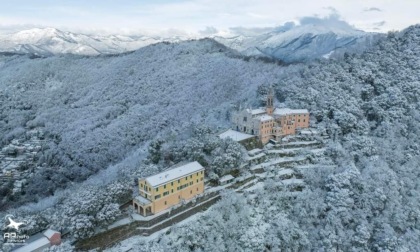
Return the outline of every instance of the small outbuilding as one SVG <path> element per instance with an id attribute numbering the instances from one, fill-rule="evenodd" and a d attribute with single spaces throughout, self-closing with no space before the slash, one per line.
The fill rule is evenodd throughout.
<path id="1" fill-rule="evenodd" d="M 51 229 L 47 229 L 43 234 L 46 238 L 47 237 L 50 242 L 51 245 L 60 245 L 61 243 L 61 233 L 57 231 Z"/>
<path id="2" fill-rule="evenodd" d="M 30 239 L 34 238 L 34 240 L 29 241 L 26 245 L 16 249 L 14 252 L 40 252 L 54 245 L 60 245 L 61 243 L 61 233 L 57 231 L 55 231 L 51 229 L 48 229 L 42 233 L 30 238 Z"/>
<path id="3" fill-rule="evenodd" d="M 229 174 L 230 175 L 226 175 L 222 177 L 219 179 L 219 183 L 220 185 L 224 185 L 228 184 L 232 182 L 234 178 L 233 176 Z"/>

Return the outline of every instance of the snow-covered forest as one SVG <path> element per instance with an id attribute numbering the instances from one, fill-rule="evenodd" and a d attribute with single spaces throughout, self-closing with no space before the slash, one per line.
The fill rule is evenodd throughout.
<path id="1" fill-rule="evenodd" d="M 362 56 L 347 55 L 343 61 L 316 63 L 286 72 L 276 83 L 277 98 L 292 107 L 308 107 L 312 112 L 317 124 L 325 127 L 333 139 L 328 148 L 327 154 L 338 164 L 337 170 L 305 170 L 308 185 L 302 193 L 291 195 L 280 190 L 275 181 L 267 180 L 257 196 L 227 192 L 218 204 L 196 221 L 175 227 L 151 241 L 140 240 L 134 248 L 139 251 L 265 251 L 417 251 L 420 243 L 420 169 L 420 113 L 420 74 L 420 26 L 413 26 L 400 33 L 389 33 L 387 39 Z"/>
<path id="2" fill-rule="evenodd" d="M 24 137 L 26 131 L 32 128 L 41 128 L 45 133 L 47 145 L 37 157 L 39 168 L 29 182 L 25 194 L 20 197 L 5 198 L 10 207 L 14 201 L 22 202 L 35 200 L 39 197 L 52 195 L 57 188 L 64 188 L 69 183 L 82 181 L 101 170 L 118 163 L 133 152 L 144 147 L 147 142 L 156 138 L 173 139 L 183 139 L 190 135 L 193 126 L 203 124 L 215 129 L 228 127 L 231 109 L 240 101 L 251 101 L 256 95 L 257 86 L 280 78 L 281 68 L 274 64 L 265 64 L 254 60 L 246 61 L 234 52 L 211 40 L 202 40 L 173 44 L 164 43 L 147 47 L 130 54 L 111 57 L 88 57 L 68 56 L 34 59 L 28 59 L 24 56 L 2 57 L 0 70 L 1 114 L 0 129 L 2 133 L 0 141 L 2 147 L 17 138 Z M 7 196 L 7 190 L 2 190 L 3 196 Z"/>
<path id="3" fill-rule="evenodd" d="M 73 238 L 82 238 L 92 235 L 94 229 L 108 224 L 120 214 L 115 205 L 126 202 L 132 194 L 134 178 L 152 174 L 176 162 L 186 160 L 201 160 L 214 167 L 213 176 L 222 175 L 222 168 L 231 169 L 240 161 L 242 149 L 237 143 L 208 135 L 208 127 L 214 132 L 229 127 L 230 112 L 241 102 L 259 103 L 256 99 L 258 85 L 278 79 L 282 70 L 277 64 L 266 64 L 261 60 L 246 58 L 212 40 L 201 40 L 172 44 L 164 43 L 147 47 L 133 53 L 109 57 L 84 57 L 68 55 L 57 57 L 31 59 L 25 56 L 2 56 L 0 65 L 1 147 L 5 148 L 15 140 L 27 138 L 26 132 L 35 129 L 42 129 L 44 145 L 29 166 L 35 169 L 21 193 L 13 193 L 11 183 L 0 184 L 2 216 L 7 213 L 27 220 L 26 231 L 30 234 L 50 226 L 57 229 L 69 228 Z M 157 146 L 162 144 L 164 153 L 160 154 Z"/>
<path id="4" fill-rule="evenodd" d="M 343 60 L 284 66 L 262 60 L 242 57 L 237 53 L 211 40 L 188 41 L 177 44 L 163 43 L 143 48 L 133 53 L 116 56 L 84 57 L 70 55 L 30 59 L 25 56 L 2 56 L 0 62 L 0 146 L 4 147 L 15 139 L 22 138 L 28 130 L 42 128 L 47 146 L 35 158 L 37 168 L 21 196 L 12 195 L 6 185 L 1 185 L 1 208 L 18 216 L 25 216 L 30 222 L 25 228 L 32 231 L 50 226 L 59 229 L 68 226 L 74 239 L 91 236 L 95 227 L 105 227 L 119 215 L 118 205 L 130 197 L 133 176 L 149 175 L 178 161 L 197 160 L 207 163 L 213 176 L 219 176 L 240 163 L 242 150 L 236 143 L 213 138 L 209 133 L 229 126 L 230 113 L 239 106 L 256 106 L 261 102 L 257 95 L 262 85 L 274 84 L 277 101 L 293 108 L 306 108 L 311 111 L 312 121 L 320 128 L 325 128 L 332 138 L 326 153 L 339 167 L 334 170 L 307 170 L 305 176 L 307 185 L 301 193 L 292 195 L 279 189 L 275 180 L 266 180 L 256 196 L 226 191 L 219 202 L 195 221 L 176 226 L 154 239 L 134 243 L 136 251 L 416 251 L 420 243 L 420 137 L 420 47 L 420 26 L 416 25 L 398 33 L 390 33 L 384 40 L 363 55 L 345 55 Z"/>

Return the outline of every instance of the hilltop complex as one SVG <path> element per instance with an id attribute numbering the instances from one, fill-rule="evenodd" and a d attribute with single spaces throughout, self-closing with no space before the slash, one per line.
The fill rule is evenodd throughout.
<path id="1" fill-rule="evenodd" d="M 238 113 L 234 114 L 232 120 L 235 126 L 235 130 L 258 136 L 261 142 L 265 144 L 270 141 L 270 139 L 277 141 L 286 136 L 296 134 L 296 129 L 309 128 L 309 113 L 307 109 L 274 108 L 273 103 L 273 92 L 271 88 L 268 94 L 265 108 L 249 109 L 240 110 Z"/>

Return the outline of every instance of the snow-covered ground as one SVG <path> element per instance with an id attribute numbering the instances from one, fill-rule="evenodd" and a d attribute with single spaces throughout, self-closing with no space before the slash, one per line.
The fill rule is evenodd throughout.
<path id="1" fill-rule="evenodd" d="M 261 189 L 264 187 L 264 182 L 259 182 L 243 190 L 246 191 L 253 191 Z"/>
<path id="2" fill-rule="evenodd" d="M 246 157 L 247 162 L 248 161 L 251 161 L 256 160 L 265 156 L 267 155 L 264 153 L 260 153 L 258 154 L 250 157 Z"/>
<path id="3" fill-rule="evenodd" d="M 258 164 L 251 166 L 250 170 L 252 170 L 269 167 L 270 166 L 279 165 L 283 163 L 294 162 L 298 162 L 305 161 L 306 159 L 306 157 L 302 156 L 298 156 L 294 157 L 288 157 L 278 158 L 272 159 L 266 162 L 259 164 Z"/>
<path id="4" fill-rule="evenodd" d="M 172 227 L 168 227 L 160 230 L 156 232 L 149 236 L 143 236 L 139 235 L 133 236 L 127 239 L 122 241 L 116 245 L 111 248 L 103 250 L 106 252 L 118 252 L 133 251 L 133 245 L 137 243 L 142 240 L 145 241 L 153 240 L 166 233 L 167 233 L 167 231 L 173 227 L 172 225 Z M 174 225 L 175 226 L 179 226 L 187 224 L 190 222 L 195 221 L 199 218 L 206 213 L 198 213 L 196 214 L 191 216 Z"/>
<path id="5" fill-rule="evenodd" d="M 286 188 L 297 185 L 300 186 L 305 184 L 304 180 L 299 178 L 294 178 L 295 170 L 290 168 L 282 168 L 280 167 L 275 169 L 268 169 L 264 172 L 259 174 L 254 174 L 246 173 L 234 179 L 236 181 L 226 185 L 210 187 L 207 185 L 205 189 L 206 193 L 221 191 L 225 189 L 234 183 L 240 181 L 251 179 L 234 190 L 240 192 L 252 192 L 264 189 L 265 180 L 268 178 L 279 180 Z M 159 231 L 148 237 L 138 236 L 134 236 L 123 241 L 111 248 L 104 251 L 110 252 L 123 251 L 127 251 L 133 248 L 133 244 L 138 244 L 140 240 L 147 241 L 154 239 L 167 232 L 170 228 L 166 228 Z M 272 157 L 264 162 L 251 167 L 250 171 L 259 168 L 273 168 L 282 164 L 283 163 L 293 161 L 302 161 L 306 160 L 306 156 L 296 156 L 294 157 Z M 297 148 L 281 150 L 269 150 L 268 153 L 273 154 L 294 153 L 304 149 L 314 153 L 323 153 L 324 148 L 309 148 L 304 146 Z M 251 160 L 258 160 L 258 157 L 263 157 L 265 154 L 260 150 L 255 150 L 250 153 L 257 154 L 251 159 L 247 159 L 247 163 Z M 320 164 L 312 164 L 310 165 L 295 165 L 292 167 L 309 169 L 310 168 L 316 168 Z M 201 214 L 197 214 L 175 225 L 182 225 L 196 219 Z M 128 218 L 113 224 L 112 226 L 122 225 L 128 222 Z M 305 143 L 309 143 L 302 140 L 299 144 Z M 313 140 L 310 144 L 316 143 Z M 300 192 L 291 192 L 295 194 Z M 254 176 L 256 178 L 249 179 Z M 289 176 L 293 176 L 290 179 Z M 281 179 L 286 177 L 286 179 Z"/>

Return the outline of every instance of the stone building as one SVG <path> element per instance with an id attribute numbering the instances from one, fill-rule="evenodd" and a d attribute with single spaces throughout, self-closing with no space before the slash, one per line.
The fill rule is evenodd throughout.
<path id="1" fill-rule="evenodd" d="M 309 128 L 309 113 L 307 109 L 274 108 L 273 103 L 273 99 L 274 99 L 272 90 L 270 90 L 267 96 L 266 108 L 248 109 L 243 109 L 233 115 L 232 119 L 235 130 L 249 134 L 258 136 L 261 142 L 265 144 L 271 139 L 278 141 L 285 136 L 295 134 L 297 129 L 305 128 Z"/>

